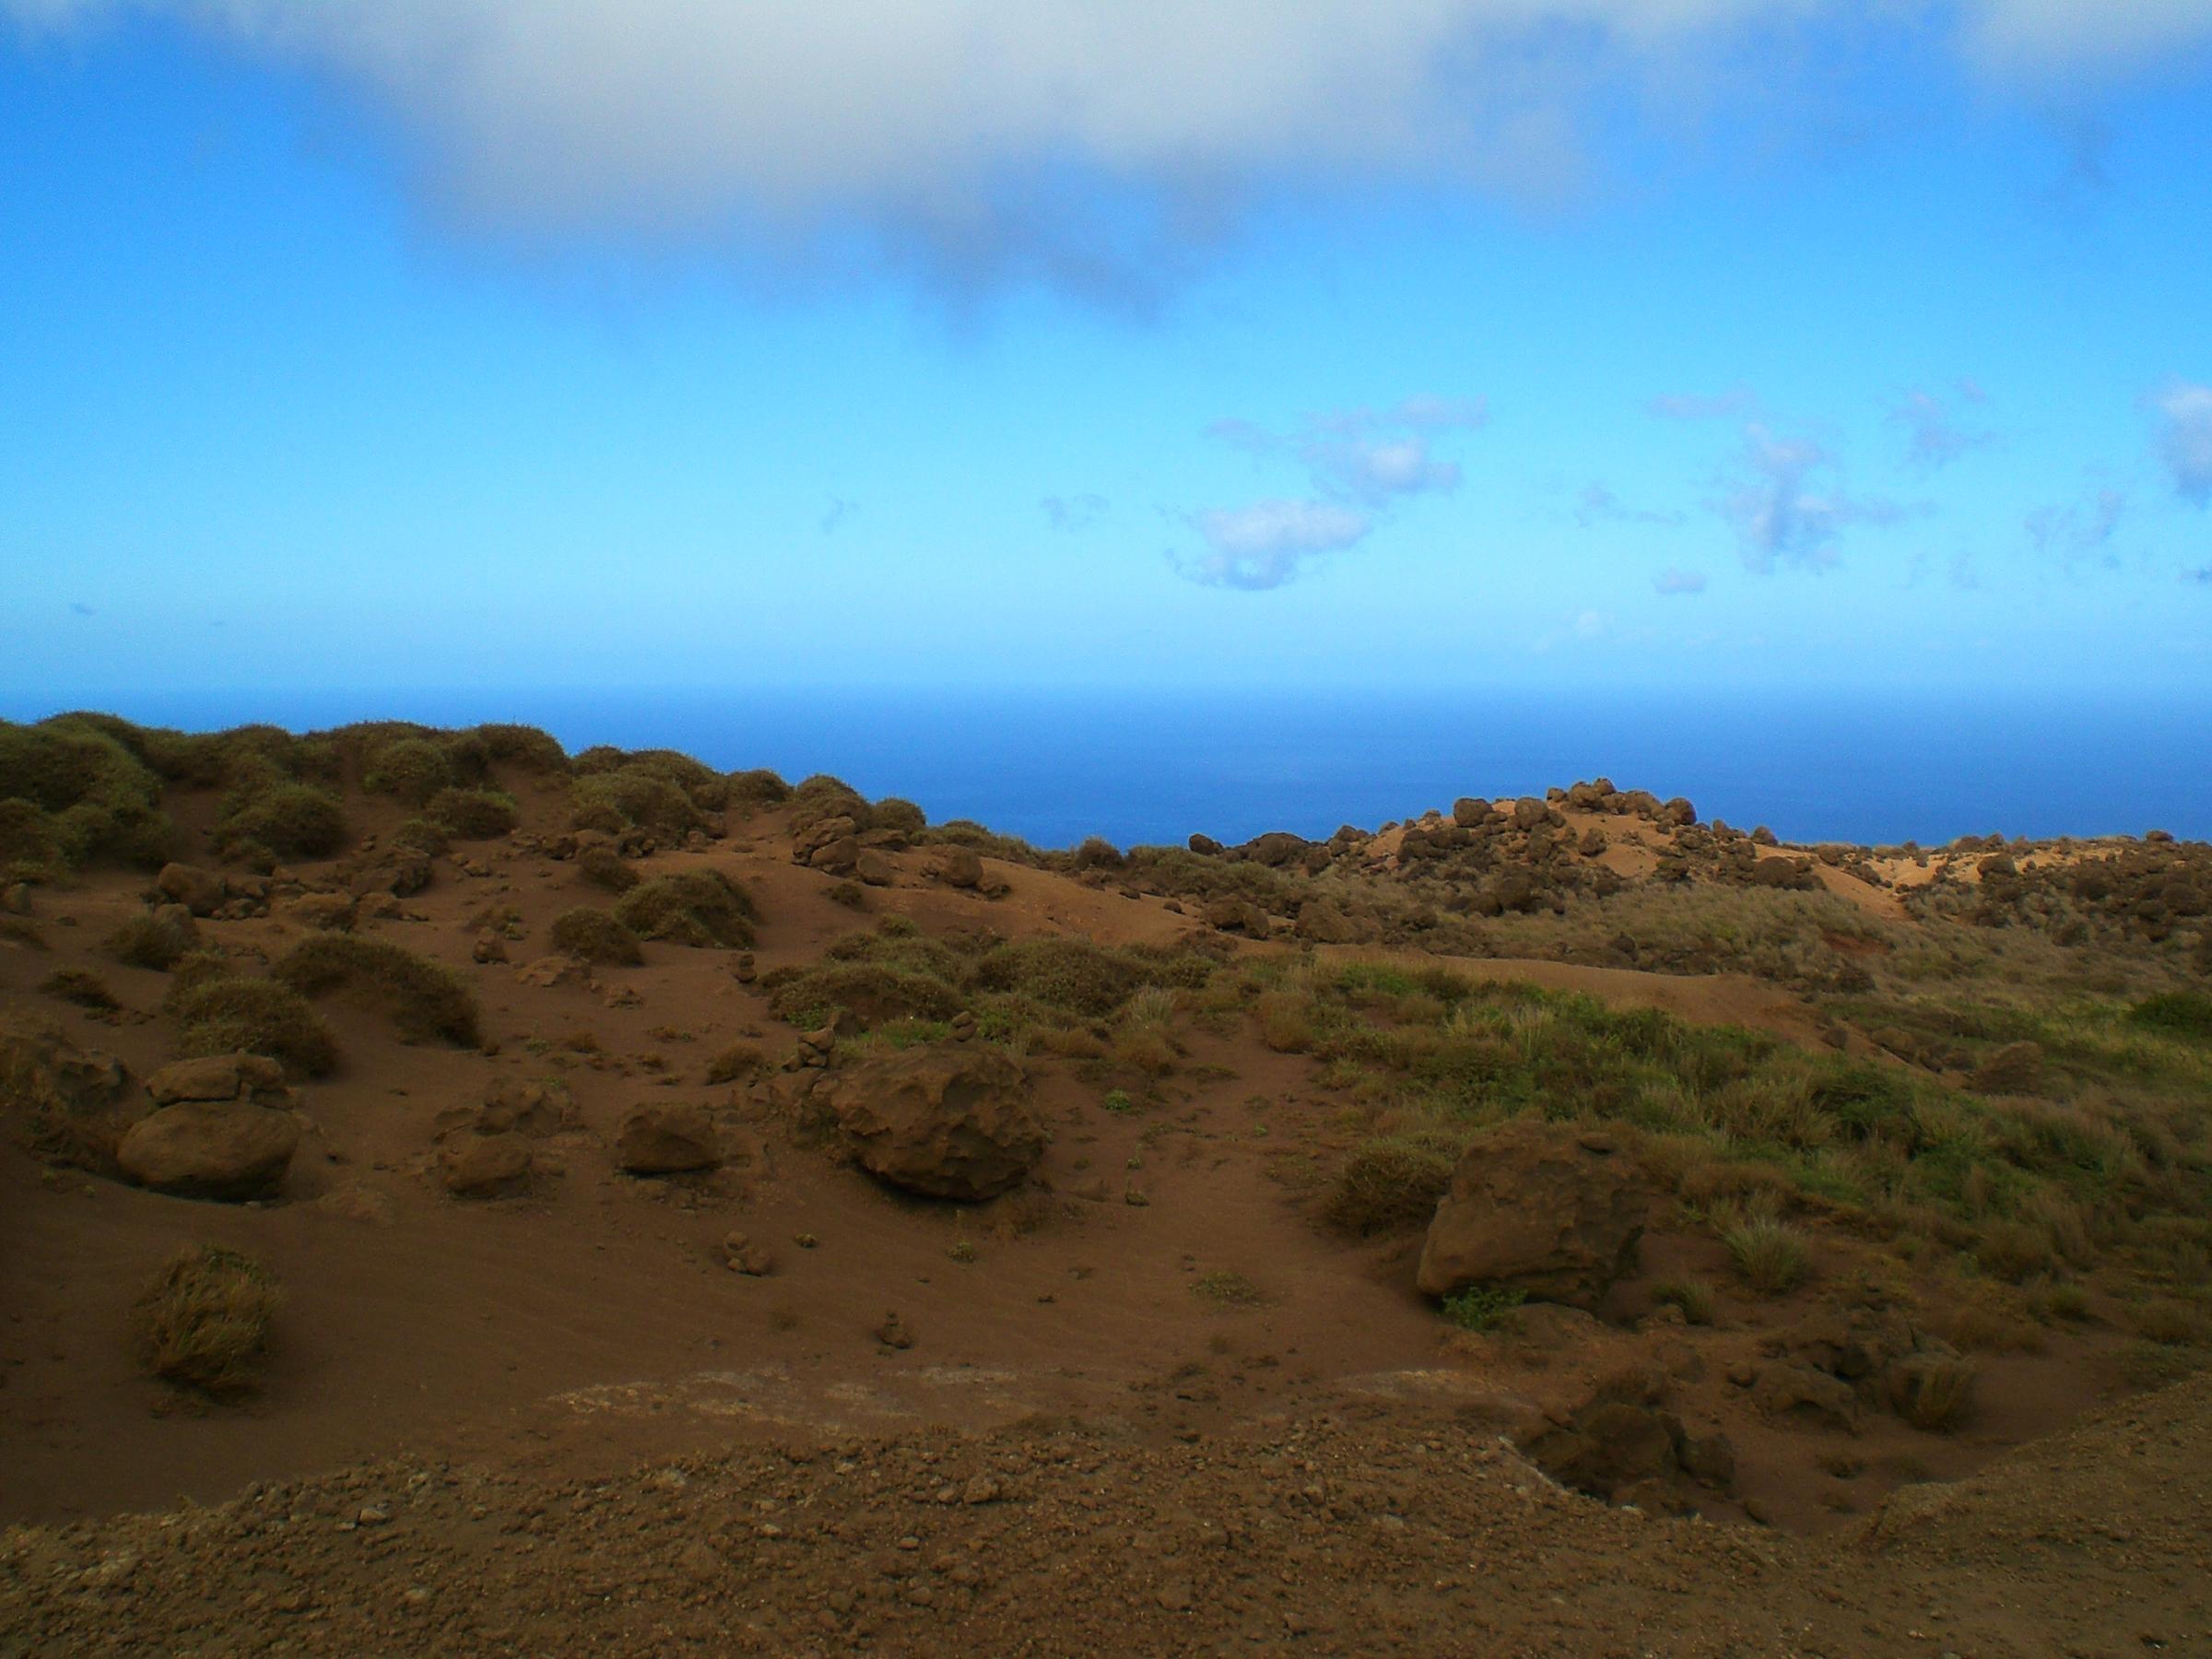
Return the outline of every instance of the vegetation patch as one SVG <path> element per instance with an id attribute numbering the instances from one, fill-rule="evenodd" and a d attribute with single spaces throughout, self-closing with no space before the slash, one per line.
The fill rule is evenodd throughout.
<path id="1" fill-rule="evenodd" d="M 426 805 L 427 817 L 453 837 L 461 840 L 489 840 L 512 832 L 520 818 L 514 799 L 503 792 L 475 788 L 449 788 L 439 791 Z"/>
<path id="2" fill-rule="evenodd" d="M 1519 1288 L 1473 1284 L 1445 1298 L 1441 1304 L 1441 1314 L 1448 1322 L 1463 1330 L 1478 1333 L 1492 1331 L 1512 1312 L 1525 1302 L 1525 1292 Z"/>
<path id="3" fill-rule="evenodd" d="M 1428 1226 L 1471 1135 L 1432 1130 L 1370 1137 L 1354 1148 L 1340 1166 L 1324 1202 L 1324 1215 L 1333 1227 L 1356 1238 L 1403 1232 Z"/>
<path id="4" fill-rule="evenodd" d="M 193 949 L 197 931 L 187 922 L 159 917 L 149 911 L 133 916 L 112 931 L 102 941 L 101 947 L 106 955 L 124 965 L 156 971 L 168 971 Z"/>
<path id="5" fill-rule="evenodd" d="M 275 1278 L 253 1258 L 218 1246 L 202 1245 L 182 1251 L 164 1266 L 141 1294 L 133 1310 L 132 1331 L 140 1362 L 150 1374 L 172 1384 L 219 1399 L 253 1391 L 269 1345 L 270 1327 L 283 1298 Z"/>
<path id="6" fill-rule="evenodd" d="M 553 923 L 549 933 L 556 948 L 592 963 L 635 965 L 643 961 L 639 937 L 612 912 L 594 907 L 578 907 L 563 912 Z"/>
<path id="7" fill-rule="evenodd" d="M 473 1047 L 478 1043 L 478 1015 L 475 999 L 465 981 L 452 970 L 382 939 L 326 934 L 303 942 L 272 966 L 276 980 L 308 997 L 343 992 L 388 1016 L 405 1041 Z"/>
<path id="8" fill-rule="evenodd" d="M 0 721 L 0 863 L 33 875 L 57 867 L 75 868 L 104 861 L 155 868 L 171 855 L 176 830 L 163 807 L 161 778 L 116 732 L 131 728 L 98 716 L 67 714 L 28 725 Z"/>
<path id="9" fill-rule="evenodd" d="M 585 847 L 576 859 L 579 873 L 589 882 L 615 894 L 623 894 L 639 885 L 641 877 L 631 865 L 610 848 L 600 845 Z"/>
<path id="10" fill-rule="evenodd" d="M 756 907 L 747 891 L 719 871 L 702 870 L 666 874 L 646 880 L 621 896 L 614 913 L 638 936 L 697 947 L 742 947 L 753 944 Z"/>
<path id="11" fill-rule="evenodd" d="M 213 971 L 186 971 L 189 957 L 180 963 L 168 1005 L 179 1022 L 181 1048 L 187 1056 L 206 1056 L 243 1051 L 276 1059 L 293 1078 L 324 1077 L 336 1066 L 336 1041 L 312 1007 L 294 989 L 270 979 L 233 975 L 225 959 L 211 958 Z"/>
<path id="12" fill-rule="evenodd" d="M 263 862 L 255 853 L 272 854 L 276 858 L 322 858 L 335 853 L 346 842 L 347 828 L 342 806 L 336 796 L 316 784 L 279 781 L 264 787 L 250 786 L 226 799 L 218 825 L 218 845 L 227 855 L 250 863 Z"/>
<path id="13" fill-rule="evenodd" d="M 121 1006 L 104 982 L 95 974 L 82 969 L 62 969 L 50 973 L 38 988 L 43 994 L 91 1012 L 111 1013 L 117 1011 Z"/>

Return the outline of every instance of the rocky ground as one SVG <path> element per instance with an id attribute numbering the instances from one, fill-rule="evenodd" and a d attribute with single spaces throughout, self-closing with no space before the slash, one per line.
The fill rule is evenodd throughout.
<path id="1" fill-rule="evenodd" d="M 390 777 L 464 750 L 401 729 L 234 754 L 133 739 L 167 780 L 111 824 L 181 857 L 57 861 L 81 806 L 31 806 L 10 727 L 0 742 L 0 836 L 18 880 L 0 888 L 0 1653 L 849 1651 L 2110 1654 L 2206 1644 L 2206 1427 L 2205 1344 L 2206 1099 L 2188 1025 L 2206 953 L 2206 850 L 2166 838 L 1911 848 L 1790 847 L 1605 782 L 1330 838 L 1045 854 L 891 804 L 632 756 L 571 763 L 513 737 L 434 810 L 394 800 Z M 216 1396 L 150 1378 L 130 1332 L 147 1280 L 183 1246 L 241 1255 L 282 1294 L 248 1390 Z M 1411 1209 L 1345 1219 L 1353 1171 L 1441 1156 L 1403 1090 L 1473 1055 L 1538 1109 L 1460 1139 Z M 1657 1080 L 1747 1056 L 1762 1069 L 1697 1087 L 1799 1135 L 1794 1158 L 1715 1162 L 1636 1114 Z M 1985 1167 L 1908 1204 L 1847 1194 L 1892 1129 L 1877 1110 L 1962 1138 Z M 1726 1218 L 1778 1218 L 1806 1259 L 1786 1280 L 1748 1283 Z M 1936 992 L 1971 980 L 2038 978 L 2040 1002 L 1961 1006 Z M 316 851 L 271 853 L 304 807 Z"/>

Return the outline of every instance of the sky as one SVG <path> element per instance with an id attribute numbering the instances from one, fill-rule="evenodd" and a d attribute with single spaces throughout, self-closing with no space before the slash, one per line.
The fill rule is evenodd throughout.
<path id="1" fill-rule="evenodd" d="M 2212 0 L 0 0 L 0 707 L 27 713 L 144 690 L 755 685 L 1403 688 L 2212 693 Z"/>

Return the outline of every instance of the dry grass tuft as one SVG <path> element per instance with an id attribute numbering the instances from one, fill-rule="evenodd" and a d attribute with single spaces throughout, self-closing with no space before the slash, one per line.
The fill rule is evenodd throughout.
<path id="1" fill-rule="evenodd" d="M 552 941 L 559 949 L 586 961 L 597 964 L 638 965 L 643 959 L 638 936 L 610 912 L 587 906 L 571 909 L 555 919 L 549 931 Z"/>
<path id="2" fill-rule="evenodd" d="M 303 942 L 272 966 L 274 979 L 306 996 L 320 996 L 344 991 L 390 1017 L 404 1041 L 416 1043 L 441 1042 L 472 1048 L 479 1043 L 477 1005 L 465 982 L 453 970 L 383 940 L 326 934 Z"/>
<path id="3" fill-rule="evenodd" d="M 150 1373 L 169 1382 L 217 1397 L 228 1397 L 253 1391 L 267 1346 L 270 1324 L 283 1299 L 275 1279 L 253 1258 L 218 1246 L 202 1245 L 182 1251 L 159 1273 L 139 1298 L 133 1312 L 133 1331 L 141 1362 Z"/>

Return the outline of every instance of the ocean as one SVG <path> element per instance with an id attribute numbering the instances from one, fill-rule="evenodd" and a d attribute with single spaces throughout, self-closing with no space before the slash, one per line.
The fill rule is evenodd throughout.
<path id="1" fill-rule="evenodd" d="M 868 794 L 908 796 L 936 820 L 964 817 L 1049 847 L 1100 834 L 1121 845 L 1181 841 L 1195 830 L 1231 842 L 1271 829 L 1321 837 L 1347 823 L 1369 829 L 1471 795 L 1516 795 L 1593 777 L 1690 799 L 1701 815 L 1795 839 L 1938 844 L 1962 834 L 2090 835 L 2164 829 L 2189 840 L 2212 836 L 2212 698 L 2065 700 L 1943 693 L 1856 695 L 1394 690 L 1200 693 L 782 689 L 133 692 L 59 702 L 5 699 L 8 718 L 34 719 L 64 707 L 100 707 L 144 723 L 206 729 L 253 720 L 308 729 L 367 718 L 406 718 L 440 725 L 500 720 L 544 726 L 574 750 L 594 743 L 678 748 L 722 769 L 771 767 L 790 778 L 831 771 Z"/>

